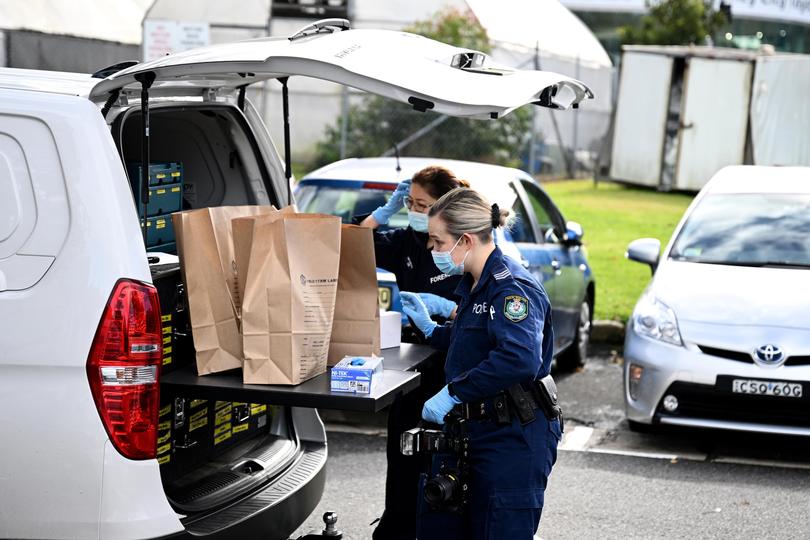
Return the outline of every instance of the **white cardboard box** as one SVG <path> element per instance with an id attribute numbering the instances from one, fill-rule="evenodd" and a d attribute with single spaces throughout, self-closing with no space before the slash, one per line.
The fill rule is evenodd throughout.
<path id="1" fill-rule="evenodd" d="M 383 358 L 375 356 L 366 357 L 346 356 L 330 369 L 330 387 L 333 392 L 345 392 L 361 394 L 368 394 L 372 392 L 383 376 Z"/>
<path id="2" fill-rule="evenodd" d="M 401 342 L 401 313 L 394 311 L 388 311 L 380 310 L 380 345 L 381 349 L 399 347 Z"/>

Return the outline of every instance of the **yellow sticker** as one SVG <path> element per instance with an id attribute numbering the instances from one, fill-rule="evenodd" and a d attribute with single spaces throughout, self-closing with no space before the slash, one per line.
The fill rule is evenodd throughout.
<path id="1" fill-rule="evenodd" d="M 207 416 L 208 411 L 207 407 L 191 415 L 190 420 L 194 421 Z"/>
<path id="2" fill-rule="evenodd" d="M 163 350 L 164 355 L 169 354 L 172 352 L 172 348 L 171 346 L 169 347 L 164 347 Z"/>
<path id="3" fill-rule="evenodd" d="M 233 436 L 232 435 L 231 431 L 226 431 L 228 432 L 224 433 L 215 439 L 214 444 L 217 445 L 231 438 Z"/>
<path id="4" fill-rule="evenodd" d="M 234 425 L 232 432 L 235 434 L 244 431 L 248 430 L 249 426 L 249 424 L 245 423 L 247 424 L 243 424 L 235 426 Z"/>
<path id="5" fill-rule="evenodd" d="M 216 414 L 217 421 L 216 424 L 218 425 L 222 423 L 222 418 L 230 419 L 232 415 L 232 408 L 229 406 L 217 411 Z"/>
<path id="6" fill-rule="evenodd" d="M 193 399 L 191 403 L 191 407 L 193 408 L 203 404 L 207 403 L 207 400 L 201 399 Z"/>
<path id="7" fill-rule="evenodd" d="M 162 173 L 157 173 L 155 178 L 162 179 L 166 177 L 166 175 Z"/>
<path id="8" fill-rule="evenodd" d="M 155 191 L 157 195 L 165 194 L 166 192 L 166 190 L 164 189 L 159 189 Z"/>
<path id="9" fill-rule="evenodd" d="M 172 332 L 172 328 L 171 326 L 167 326 L 162 328 L 162 331 L 164 335 L 167 334 L 171 334 Z"/>
<path id="10" fill-rule="evenodd" d="M 163 365 L 168 365 L 172 363 L 172 357 L 170 356 L 164 356 L 163 361 Z"/>
<path id="11" fill-rule="evenodd" d="M 158 445 L 166 442 L 171 438 L 171 432 L 170 430 L 165 433 L 165 435 L 158 437 L 157 441 Z"/>
<path id="12" fill-rule="evenodd" d="M 164 345 L 172 343 L 171 342 L 172 336 L 167 336 L 163 338 L 163 343 Z"/>
<path id="13" fill-rule="evenodd" d="M 215 437 L 216 437 L 227 431 L 231 431 L 232 427 L 231 423 L 227 423 L 227 424 L 220 426 L 216 428 L 214 433 Z"/>
<path id="14" fill-rule="evenodd" d="M 255 415 L 263 412 L 267 410 L 267 406 L 266 405 L 252 404 L 251 407 L 251 415 Z"/>
<path id="15" fill-rule="evenodd" d="M 166 227 L 166 223 L 165 220 L 160 220 L 157 222 L 156 229 L 162 229 Z"/>
<path id="16" fill-rule="evenodd" d="M 171 428 L 171 421 L 165 421 L 167 422 L 163 422 L 159 423 L 158 428 L 159 431 L 166 430 L 170 430 Z"/>
<path id="17" fill-rule="evenodd" d="M 182 174 L 179 172 L 172 172 L 171 175 L 173 177 L 178 177 Z"/>
<path id="18" fill-rule="evenodd" d="M 180 188 L 179 187 L 175 187 L 171 189 L 171 192 L 175 193 L 176 192 L 180 192 Z"/>
<path id="19" fill-rule="evenodd" d="M 172 315 L 170 314 L 165 314 L 167 315 L 162 315 L 161 319 L 163 323 L 164 322 L 170 322 L 172 318 Z"/>
<path id="20" fill-rule="evenodd" d="M 194 431 L 199 428 L 207 425 L 208 421 L 208 417 L 203 417 L 196 421 L 194 421 L 190 422 L 189 427 L 189 432 Z"/>
<path id="21" fill-rule="evenodd" d="M 171 453 L 166 455 L 158 458 L 158 462 L 160 466 L 167 463 L 170 462 L 171 458 Z"/>
<path id="22" fill-rule="evenodd" d="M 161 455 L 171 450 L 171 443 L 169 443 L 158 447 L 157 451 L 157 455 Z"/>
<path id="23" fill-rule="evenodd" d="M 159 410 L 159 417 L 162 417 L 171 412 L 172 405 L 170 404 L 163 407 Z"/>
<path id="24" fill-rule="evenodd" d="M 231 402 L 225 401 L 216 401 L 215 404 L 215 409 L 221 409 L 229 405 L 231 405 Z"/>

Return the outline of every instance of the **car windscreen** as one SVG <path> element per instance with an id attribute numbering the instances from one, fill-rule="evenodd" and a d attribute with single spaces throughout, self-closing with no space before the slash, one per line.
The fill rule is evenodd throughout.
<path id="1" fill-rule="evenodd" d="M 296 191 L 296 201 L 301 212 L 330 214 L 340 217 L 343 223 L 352 223 L 354 216 L 365 216 L 386 203 L 393 193 L 393 191 L 363 187 L 339 187 L 326 185 L 309 184 L 300 186 Z M 388 226 L 379 229 L 408 227 L 407 211 L 404 207 L 389 220 Z"/>
<path id="2" fill-rule="evenodd" d="M 694 262 L 745 266 L 810 267 L 810 194 L 748 194 L 718 194 L 705 197 L 692 212 L 680 232 L 669 255 L 672 259 Z"/>

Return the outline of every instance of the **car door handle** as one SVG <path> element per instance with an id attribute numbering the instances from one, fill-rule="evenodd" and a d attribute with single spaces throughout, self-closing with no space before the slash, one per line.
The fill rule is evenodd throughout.
<path id="1" fill-rule="evenodd" d="M 554 258 L 551 262 L 551 266 L 557 276 L 561 273 L 561 265 L 559 261 L 555 259 Z"/>

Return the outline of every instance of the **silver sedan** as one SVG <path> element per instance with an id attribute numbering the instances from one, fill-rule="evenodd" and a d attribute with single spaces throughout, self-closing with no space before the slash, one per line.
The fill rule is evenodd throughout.
<path id="1" fill-rule="evenodd" d="M 639 239 L 629 245 L 627 258 L 651 265 L 654 277 L 637 304 L 627 328 L 625 344 L 624 386 L 626 409 L 631 428 L 643 429 L 650 423 L 810 436 L 810 168 L 740 166 L 723 168 L 707 184 L 689 207 L 661 256 L 658 239 Z"/>

